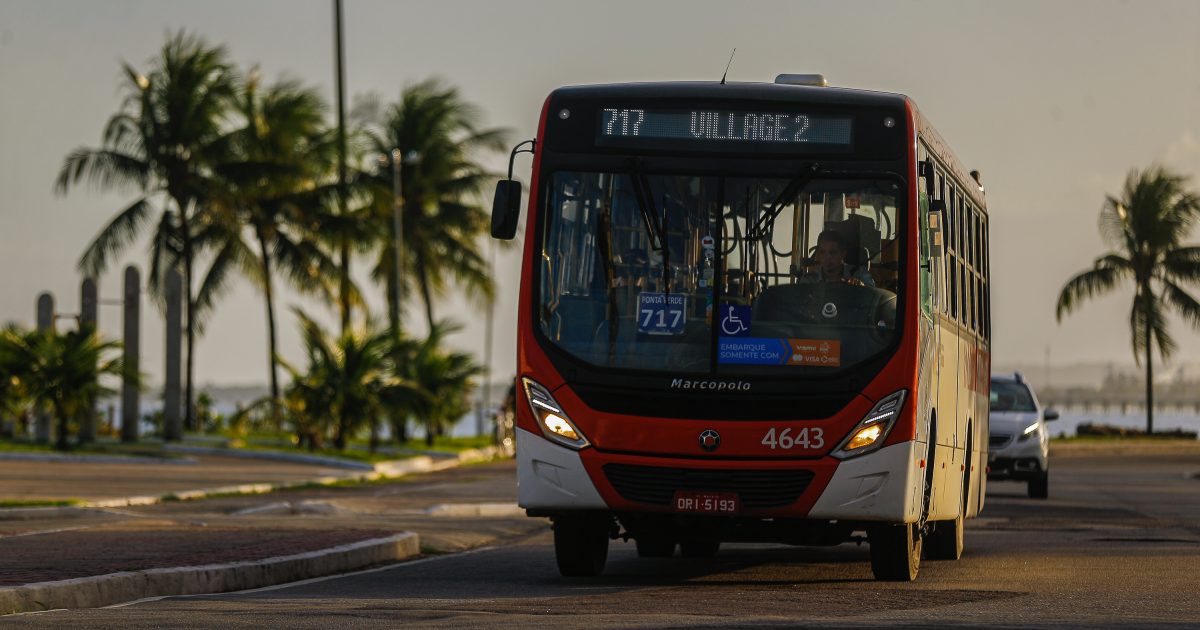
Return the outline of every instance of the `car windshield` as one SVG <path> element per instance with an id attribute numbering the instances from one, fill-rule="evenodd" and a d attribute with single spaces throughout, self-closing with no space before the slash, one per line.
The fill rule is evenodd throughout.
<path id="1" fill-rule="evenodd" d="M 782 370 L 828 374 L 848 369 L 886 350 L 896 337 L 896 310 L 900 276 L 900 182 L 890 180 L 807 177 L 763 178 L 585 172 L 556 172 L 546 198 L 539 275 L 541 333 L 565 351 L 595 366 L 662 371 L 731 374 L 775 373 Z"/>
<path id="2" fill-rule="evenodd" d="M 997 412 L 1035 412 L 1036 408 L 1032 395 L 1029 390 L 1024 384 L 1011 381 L 1004 381 L 992 380 L 991 384 L 990 397 L 990 410 Z"/>

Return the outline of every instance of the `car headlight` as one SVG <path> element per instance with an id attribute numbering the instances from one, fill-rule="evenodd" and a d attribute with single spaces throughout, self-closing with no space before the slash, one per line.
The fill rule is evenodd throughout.
<path id="1" fill-rule="evenodd" d="M 1022 434 L 1018 437 L 1018 441 L 1027 441 L 1027 440 L 1038 436 L 1040 431 L 1041 424 L 1036 422 L 1023 430 Z"/>
<path id="2" fill-rule="evenodd" d="M 900 414 L 906 397 L 906 390 L 900 390 L 879 401 L 849 433 L 846 437 L 830 455 L 843 460 L 871 452 L 881 447 Z"/>
<path id="3" fill-rule="evenodd" d="M 545 387 L 528 378 L 522 378 L 523 384 L 532 411 L 535 419 L 544 436 L 549 440 L 576 450 L 587 447 L 589 443 L 585 436 L 570 420 L 559 404 Z"/>

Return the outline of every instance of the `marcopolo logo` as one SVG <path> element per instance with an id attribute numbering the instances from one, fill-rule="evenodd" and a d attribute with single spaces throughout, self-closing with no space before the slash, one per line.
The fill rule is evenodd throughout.
<path id="1" fill-rule="evenodd" d="M 676 378 L 671 381 L 670 388 L 684 390 L 723 391 L 749 391 L 751 388 L 751 383 L 744 381 L 693 380 Z"/>

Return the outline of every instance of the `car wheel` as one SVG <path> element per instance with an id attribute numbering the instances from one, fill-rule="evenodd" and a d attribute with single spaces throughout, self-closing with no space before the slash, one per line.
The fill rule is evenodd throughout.
<path id="1" fill-rule="evenodd" d="M 1028 482 L 1028 497 L 1038 499 L 1048 499 L 1048 488 L 1049 474 L 1048 470 L 1043 470 L 1034 478 Z"/>
<path id="2" fill-rule="evenodd" d="M 568 577 L 592 577 L 601 574 L 606 563 L 609 544 L 609 523 L 606 518 L 593 516 L 575 516 L 555 519 L 553 526 L 556 561 L 561 575 Z"/>

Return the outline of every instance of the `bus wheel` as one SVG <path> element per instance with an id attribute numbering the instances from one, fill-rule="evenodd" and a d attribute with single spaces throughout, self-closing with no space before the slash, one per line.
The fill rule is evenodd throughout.
<path id="1" fill-rule="evenodd" d="M 1035 477 L 1028 482 L 1028 495 L 1030 498 L 1043 499 L 1048 499 L 1048 490 L 1049 474 L 1048 470 L 1043 470 Z"/>
<path id="2" fill-rule="evenodd" d="M 957 560 L 961 558 L 964 546 L 964 517 L 960 516 L 952 521 L 940 521 L 933 523 L 934 527 L 932 532 L 927 537 L 923 544 L 926 558 L 932 560 Z"/>
<path id="3" fill-rule="evenodd" d="M 673 540 L 659 537 L 648 537 L 644 536 L 636 539 L 635 542 L 638 556 L 646 558 L 668 558 L 674 555 L 676 544 Z"/>
<path id="4" fill-rule="evenodd" d="M 868 535 L 873 573 L 877 580 L 894 581 L 914 581 L 919 570 L 922 548 L 922 539 L 915 523 L 896 525 L 879 525 L 870 529 Z"/>
<path id="5" fill-rule="evenodd" d="M 710 558 L 716 555 L 720 546 L 720 541 L 686 541 L 680 543 L 680 549 L 682 557 L 695 558 Z"/>
<path id="6" fill-rule="evenodd" d="M 575 516 L 556 518 L 553 525 L 556 561 L 561 575 L 567 577 L 591 577 L 601 574 L 606 564 L 609 544 L 609 523 L 605 518 Z"/>

